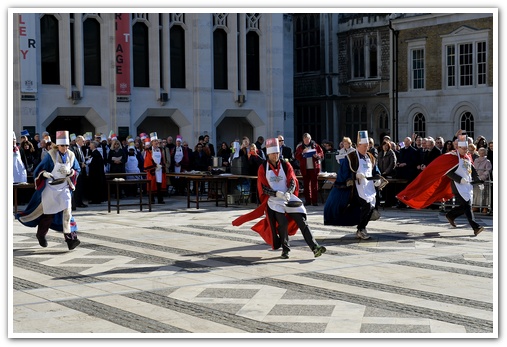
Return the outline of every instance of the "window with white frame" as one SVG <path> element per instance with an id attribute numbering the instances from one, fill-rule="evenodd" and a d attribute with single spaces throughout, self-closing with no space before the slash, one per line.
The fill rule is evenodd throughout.
<path id="1" fill-rule="evenodd" d="M 488 30 L 474 30 L 467 27 L 463 27 L 450 34 L 442 36 L 443 51 L 445 55 L 443 58 L 445 64 L 443 72 L 445 74 L 444 79 L 446 88 L 453 88 L 468 87 L 485 86 L 487 82 L 487 50 Z"/>
<path id="2" fill-rule="evenodd" d="M 378 45 L 379 40 L 377 32 L 358 35 L 351 37 L 350 42 L 351 76 L 352 79 L 378 78 L 378 73 L 379 69 L 378 65 L 379 59 L 379 53 L 380 51 Z"/>
<path id="3" fill-rule="evenodd" d="M 412 52 L 411 63 L 412 61 L 412 89 L 424 89 L 425 85 L 425 69 L 424 62 L 425 64 L 424 57 L 424 49 L 413 49 Z"/>
<path id="4" fill-rule="evenodd" d="M 409 42 L 408 43 L 408 47 L 409 57 L 408 61 L 409 81 L 410 89 L 415 90 L 420 90 L 425 89 L 425 44 L 426 44 L 425 40 L 414 40 Z"/>

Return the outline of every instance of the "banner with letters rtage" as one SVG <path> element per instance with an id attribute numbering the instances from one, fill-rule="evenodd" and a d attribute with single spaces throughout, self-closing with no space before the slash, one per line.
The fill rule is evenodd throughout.
<path id="1" fill-rule="evenodd" d="M 131 55 L 130 44 L 131 39 L 130 30 L 130 19 L 131 15 L 127 13 L 115 13 L 115 40 L 116 45 L 115 50 L 116 72 L 116 91 L 117 95 L 130 95 L 130 59 Z"/>
<path id="2" fill-rule="evenodd" d="M 21 92 L 36 93 L 37 91 L 37 63 L 36 36 L 37 14 L 33 13 L 19 13 L 18 18 L 19 46 L 20 48 L 20 76 Z"/>

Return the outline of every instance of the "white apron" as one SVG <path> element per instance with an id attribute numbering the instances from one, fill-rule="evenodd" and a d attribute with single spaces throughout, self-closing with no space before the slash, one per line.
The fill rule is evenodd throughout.
<path id="1" fill-rule="evenodd" d="M 361 198 L 370 203 L 371 207 L 375 207 L 376 201 L 376 192 L 373 180 L 365 180 L 365 182 L 359 183 L 356 179 L 356 185 L 358 194 Z M 357 172 L 362 174 L 366 177 L 372 177 L 373 171 L 373 165 L 368 154 L 365 154 L 365 159 L 360 158 L 359 154 L 356 150 L 356 154 L 359 162 L 359 166 Z"/>
<path id="2" fill-rule="evenodd" d="M 272 190 L 286 192 L 287 190 L 287 179 L 284 170 L 279 162 L 279 171 L 277 176 L 274 170 L 268 170 L 269 166 L 269 162 L 266 162 L 266 178 Z M 276 197 L 270 196 L 268 200 L 268 206 L 273 210 L 280 213 L 302 213 L 306 214 L 306 208 L 302 205 L 298 207 L 287 207 L 285 204 L 285 199 Z M 291 195 L 290 201 L 297 201 L 302 202 L 299 198 L 293 194 Z"/>
<path id="3" fill-rule="evenodd" d="M 175 148 L 175 152 L 174 159 L 176 164 L 180 164 L 183 158 L 183 151 L 181 146 Z M 176 173 L 180 173 L 181 171 L 181 166 L 177 166 L 175 165 L 174 169 Z"/>
<path id="4" fill-rule="evenodd" d="M 129 155 L 127 158 L 127 163 L 126 161 L 125 167 L 126 173 L 133 173 L 135 174 L 140 173 L 140 170 L 138 166 L 138 161 L 135 155 L 131 156 Z M 127 179 L 137 179 L 137 176 L 127 176 Z"/>
<path id="5" fill-rule="evenodd" d="M 56 185 L 50 185 L 49 183 L 53 179 L 48 179 L 41 196 L 42 198 L 43 214 L 54 214 L 64 210 L 71 208 L 71 192 L 67 181 Z M 66 172 L 69 172 L 72 167 L 71 163 L 74 157 L 68 151 L 66 163 L 62 163 L 60 155 L 55 152 L 49 152 L 48 154 L 52 157 L 54 164 L 54 168 L 51 173 L 54 177 L 54 179 L 62 178 L 66 178 Z"/>
<path id="6" fill-rule="evenodd" d="M 157 150 L 152 150 L 152 157 L 155 164 L 160 165 L 161 163 L 162 155 L 160 150 L 156 151 Z M 158 166 L 155 171 L 155 176 L 157 184 L 158 183 L 162 183 L 162 168 L 158 168 Z"/>
<path id="7" fill-rule="evenodd" d="M 466 179 L 467 183 L 463 184 L 456 182 L 455 183 L 457 189 L 462 198 L 466 201 L 470 201 L 473 197 L 473 186 L 468 183 L 472 180 L 471 177 L 472 167 L 471 169 L 472 163 L 468 160 L 463 160 L 458 153 L 458 157 L 459 161 L 457 170 L 454 172 L 458 175 Z"/>

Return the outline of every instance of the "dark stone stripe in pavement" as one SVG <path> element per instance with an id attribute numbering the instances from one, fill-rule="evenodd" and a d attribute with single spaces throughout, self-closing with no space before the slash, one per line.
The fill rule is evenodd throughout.
<path id="1" fill-rule="evenodd" d="M 33 289 L 46 288 L 43 285 L 30 281 L 16 277 L 13 277 L 13 290 L 23 291 L 24 290 L 29 290 Z"/>
<path id="2" fill-rule="evenodd" d="M 73 300 L 59 301 L 58 304 L 77 311 L 82 312 L 94 317 L 105 320 L 130 329 L 143 333 L 188 333 L 189 331 L 167 324 L 124 310 L 123 310 L 87 299 L 79 299 Z M 69 327 L 69 333 L 73 328 Z"/>
<path id="3" fill-rule="evenodd" d="M 407 288 L 374 282 L 348 278 L 347 277 L 318 273 L 301 273 L 299 276 L 318 279 L 324 281 L 343 284 L 358 287 L 365 288 L 407 296 L 414 297 L 427 300 L 468 307 L 481 310 L 493 311 L 493 305 L 490 303 L 453 296 L 429 292 Z"/>
<path id="4" fill-rule="evenodd" d="M 450 267 L 434 265 L 435 264 L 427 264 L 415 262 L 407 261 L 399 261 L 391 263 L 394 264 L 419 268 L 428 269 L 435 271 L 441 271 L 451 273 L 461 274 L 466 275 L 478 277 L 489 278 L 493 278 L 493 274 L 484 272 L 464 269 Z"/>
<path id="5" fill-rule="evenodd" d="M 480 267 L 489 268 L 493 268 L 493 261 L 475 261 L 464 259 L 465 258 L 454 256 L 456 257 L 442 257 L 430 258 L 433 260 L 459 264 L 470 265 Z"/>
<path id="6" fill-rule="evenodd" d="M 369 323 L 361 325 L 360 333 L 372 333 L 385 334 L 408 333 L 417 333 L 421 334 L 426 333 L 431 333 L 430 326 L 426 325 L 416 325 L 394 324 L 374 324 Z"/>
<path id="7" fill-rule="evenodd" d="M 58 279 L 68 280 L 74 283 L 82 284 L 103 282 L 105 280 L 86 275 L 82 275 L 77 272 L 67 270 L 61 267 L 55 267 L 42 264 L 39 263 L 35 260 L 18 257 L 13 258 L 13 266 L 21 268 Z"/>
<path id="8" fill-rule="evenodd" d="M 450 323 L 464 326 L 467 333 L 493 333 L 493 322 L 486 320 L 443 311 L 420 307 L 408 304 L 394 302 L 367 296 L 362 295 L 358 295 L 340 291 L 323 288 L 316 286 L 301 284 L 274 278 L 263 278 L 261 279 L 253 279 L 245 282 L 272 286 L 297 291 L 314 294 L 330 300 L 337 300 L 371 307 L 380 308 L 397 312 L 402 312 L 417 317 L 421 317 Z"/>
<path id="9" fill-rule="evenodd" d="M 143 292 L 139 293 L 124 294 L 124 296 L 160 307 L 172 310 L 209 321 L 228 326 L 250 333 L 298 333 L 299 331 L 292 330 L 278 326 L 274 323 L 265 323 L 219 310 L 215 310 L 198 304 L 194 304 L 179 300 L 174 299 L 160 294 L 156 292 Z"/>

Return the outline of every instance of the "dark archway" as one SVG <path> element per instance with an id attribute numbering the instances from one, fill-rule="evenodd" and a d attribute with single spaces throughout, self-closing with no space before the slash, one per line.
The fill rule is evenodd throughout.
<path id="1" fill-rule="evenodd" d="M 56 139 L 56 131 L 65 130 L 69 131 L 69 134 L 82 135 L 88 132 L 95 133 L 95 127 L 83 116 L 57 116 L 46 128 L 46 130 L 50 135 L 52 139 Z"/>
<path id="2" fill-rule="evenodd" d="M 145 132 L 143 133 L 149 134 L 153 132 L 157 132 L 158 139 L 166 138 L 171 135 L 175 141 L 177 135 L 180 134 L 180 128 L 174 121 L 171 117 L 148 116 L 140 123 L 136 130 L 137 132 L 136 134 L 132 134 L 134 137 L 139 134 Z M 189 140 L 189 146 L 191 143 Z"/>
<path id="3" fill-rule="evenodd" d="M 226 117 L 218 124 L 216 134 L 216 142 L 215 146 L 224 142 L 229 144 L 236 139 L 241 140 L 243 136 L 247 136 L 252 144 L 257 139 L 253 139 L 253 127 L 246 117 Z"/>

